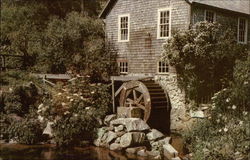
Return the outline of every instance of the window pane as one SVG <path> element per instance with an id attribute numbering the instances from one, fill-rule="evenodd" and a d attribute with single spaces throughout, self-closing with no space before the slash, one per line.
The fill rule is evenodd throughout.
<path id="1" fill-rule="evenodd" d="M 160 14 L 160 23 L 159 21 L 160 25 L 159 23 L 160 27 L 159 25 L 160 30 L 159 33 L 160 37 L 165 37 L 169 36 L 169 11 L 161 11 Z"/>

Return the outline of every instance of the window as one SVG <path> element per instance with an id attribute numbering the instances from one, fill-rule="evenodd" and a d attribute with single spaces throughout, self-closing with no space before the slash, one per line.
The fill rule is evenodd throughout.
<path id="1" fill-rule="evenodd" d="M 241 43 L 247 43 L 247 26 L 248 28 L 247 24 L 247 20 L 243 18 L 239 18 L 238 21 L 238 42 Z"/>
<path id="2" fill-rule="evenodd" d="M 128 13 L 127 15 L 120 15 L 119 17 L 119 21 L 118 26 L 119 24 L 118 33 L 119 31 L 118 36 L 118 41 L 121 42 L 125 42 L 129 41 L 129 37 L 130 23 L 129 25 L 130 21 L 130 17 Z"/>
<path id="3" fill-rule="evenodd" d="M 159 9 L 158 12 L 158 31 L 157 35 L 158 39 L 160 39 L 170 37 L 170 10 L 168 9 Z"/>
<path id="4" fill-rule="evenodd" d="M 121 74 L 127 74 L 128 72 L 128 63 L 125 59 L 124 61 L 118 61 L 119 71 Z"/>
<path id="5" fill-rule="evenodd" d="M 205 21 L 212 23 L 216 21 L 216 16 L 215 12 L 207 10 L 205 10 Z"/>
<path id="6" fill-rule="evenodd" d="M 168 73 L 168 63 L 165 61 L 159 61 L 158 64 L 158 73 L 162 74 L 167 73 Z"/>

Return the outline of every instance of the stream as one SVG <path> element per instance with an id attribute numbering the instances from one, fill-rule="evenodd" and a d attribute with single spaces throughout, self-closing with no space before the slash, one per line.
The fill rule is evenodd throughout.
<path id="1" fill-rule="evenodd" d="M 83 147 L 85 148 L 76 147 L 72 149 L 59 149 L 54 145 L 50 145 L 46 144 L 42 145 L 33 145 L 11 144 L 0 144 L 0 160 L 150 160 L 149 158 L 139 157 L 132 155 L 125 154 L 121 152 L 117 152 L 111 151 L 107 149 L 90 146 L 91 147 Z M 173 137 L 172 145 L 176 148 L 180 155 L 183 155 L 183 141 L 181 138 L 175 137 L 174 139 Z"/>

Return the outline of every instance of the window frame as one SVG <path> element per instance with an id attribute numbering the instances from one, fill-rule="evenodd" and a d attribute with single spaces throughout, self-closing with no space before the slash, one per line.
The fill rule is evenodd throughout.
<path id="1" fill-rule="evenodd" d="M 243 44 L 247 44 L 248 36 L 247 38 L 248 34 L 248 19 L 243 17 L 238 17 L 237 32 L 237 42 Z M 241 19 L 245 20 L 245 30 L 244 37 L 244 41 L 242 42 L 239 40 L 240 36 L 239 34 L 240 30 L 240 21 Z"/>
<path id="2" fill-rule="evenodd" d="M 158 60 L 157 63 L 157 74 L 162 75 L 170 74 L 169 73 L 169 63 L 166 61 L 162 60 Z M 160 66 L 160 62 L 164 62 L 166 64 L 165 68 L 166 66 L 167 71 L 163 72 L 158 71 L 161 69 L 159 68 L 163 66 Z"/>
<path id="3" fill-rule="evenodd" d="M 162 8 L 158 9 L 158 13 L 157 16 L 158 14 L 157 21 L 157 39 L 166 39 L 171 37 L 171 8 L 169 7 L 165 8 Z M 164 12 L 165 11 L 169 12 L 169 24 L 168 22 L 169 27 L 168 36 L 164 37 L 161 37 L 160 33 L 161 34 L 160 24 L 161 16 L 161 12 Z"/>
<path id="4" fill-rule="evenodd" d="M 123 74 L 124 75 L 129 73 L 129 65 L 128 60 L 117 60 L 119 72 L 119 74 Z M 127 72 L 121 71 L 121 67 L 121 63 L 127 63 Z M 125 68 L 124 66 L 122 69 L 124 70 Z"/>
<path id="5" fill-rule="evenodd" d="M 118 42 L 129 42 L 130 38 L 130 14 L 120 14 L 122 15 L 118 15 Z M 126 40 L 121 40 L 121 18 L 125 18 L 123 17 L 128 17 L 128 35 Z"/>
<path id="6" fill-rule="evenodd" d="M 211 22 L 209 23 L 215 23 L 216 22 L 216 18 L 217 16 L 215 11 L 211 10 L 209 10 L 205 9 L 204 12 L 204 21 L 206 21 L 208 22 L 210 21 L 207 21 L 206 17 L 207 17 L 207 12 L 212 12 L 213 14 L 213 22 Z"/>

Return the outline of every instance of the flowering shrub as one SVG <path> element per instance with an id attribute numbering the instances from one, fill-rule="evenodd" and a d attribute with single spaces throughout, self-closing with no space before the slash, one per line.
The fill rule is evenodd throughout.
<path id="1" fill-rule="evenodd" d="M 250 57 L 246 61 L 237 61 L 234 72 L 234 80 L 227 89 L 224 89 L 217 93 L 212 98 L 213 104 L 212 102 L 211 113 L 209 119 L 203 120 L 198 122 L 194 129 L 185 135 L 186 142 L 188 147 L 193 154 L 194 155 L 193 159 L 198 160 L 202 159 L 211 160 L 218 159 L 216 160 L 235 159 L 247 159 L 248 154 L 250 150 L 250 141 L 249 137 L 250 133 L 250 127 L 249 120 L 250 122 L 249 107 L 250 101 L 249 97 L 250 91 L 250 86 L 249 82 L 250 78 L 248 73 L 250 72 Z"/>
<path id="2" fill-rule="evenodd" d="M 88 140 L 92 138 L 91 136 L 94 131 L 95 127 L 99 126 L 98 120 L 104 117 L 109 110 L 109 107 L 111 103 L 111 99 L 107 85 L 99 84 L 89 84 L 87 80 L 81 79 L 77 79 L 71 84 L 61 88 L 57 89 L 52 92 L 52 98 L 47 100 L 44 104 L 40 105 L 38 110 L 39 114 L 47 120 L 54 122 L 53 128 L 54 136 L 56 143 L 61 146 L 74 144 L 76 145 L 82 140 Z"/>
<path id="3" fill-rule="evenodd" d="M 247 50 L 249 50 L 246 45 L 237 44 L 236 41 L 234 31 L 230 29 L 224 27 L 216 23 L 199 22 L 193 26 L 190 30 L 176 32 L 164 45 L 165 52 L 163 57 L 168 60 L 171 65 L 175 66 L 178 74 L 178 81 L 180 85 L 185 91 L 187 98 L 192 100 L 199 101 L 202 97 L 206 97 L 215 91 L 228 86 L 233 76 L 233 68 L 235 64 L 235 59 L 245 59 L 247 56 Z"/>

